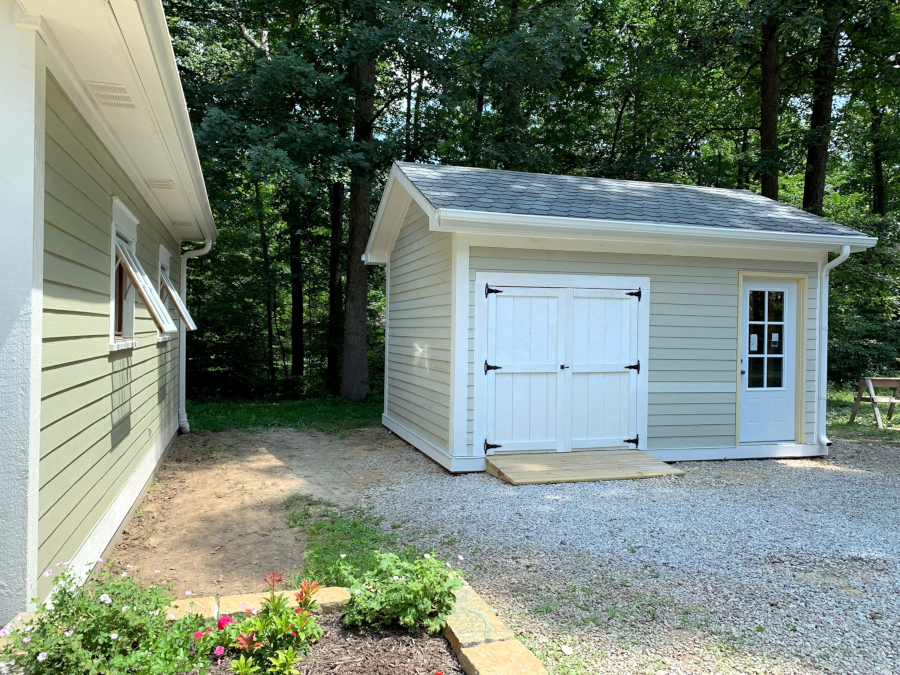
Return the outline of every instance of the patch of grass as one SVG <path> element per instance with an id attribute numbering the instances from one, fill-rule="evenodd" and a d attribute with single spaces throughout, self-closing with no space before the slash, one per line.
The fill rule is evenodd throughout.
<path id="1" fill-rule="evenodd" d="M 314 430 L 340 436 L 356 429 L 379 426 L 384 403 L 380 396 L 372 395 L 359 402 L 352 402 L 337 398 L 330 398 L 284 401 L 251 401 L 224 399 L 217 399 L 205 401 L 187 401 L 187 410 L 192 430 L 216 432 L 234 429 L 252 431 L 274 428 L 291 428 L 299 431 Z"/>
<path id="2" fill-rule="evenodd" d="M 413 557 L 417 553 L 412 549 L 399 550 L 398 536 L 385 533 L 381 527 L 382 518 L 374 516 L 369 509 L 342 510 L 326 500 L 309 498 L 302 495 L 296 495 L 286 500 L 285 505 L 289 510 L 285 517 L 289 526 L 302 528 L 308 537 L 303 569 L 287 580 L 291 587 L 297 587 L 303 579 L 317 580 L 320 584 L 342 586 L 347 584 L 345 569 L 357 577 L 376 567 L 374 551 L 399 552 L 402 557 Z"/>
<path id="3" fill-rule="evenodd" d="M 888 404 L 878 404 L 885 425 L 892 428 L 878 430 L 870 403 L 862 403 L 854 423 L 850 424 L 849 419 L 857 390 L 853 387 L 839 390 L 829 388 L 827 410 L 827 429 L 830 437 L 839 439 L 862 442 L 873 441 L 881 443 L 900 444 L 900 421 L 900 408 L 895 413 L 894 422 L 887 421 Z M 890 390 L 876 389 L 876 395 L 887 395 Z"/>

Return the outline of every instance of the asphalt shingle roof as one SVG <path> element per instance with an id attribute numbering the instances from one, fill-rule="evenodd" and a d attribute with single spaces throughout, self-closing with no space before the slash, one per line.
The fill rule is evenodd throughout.
<path id="1" fill-rule="evenodd" d="M 850 228 L 748 191 L 697 186 L 519 172 L 428 164 L 398 163 L 399 167 L 435 208 L 512 214 L 688 225 L 762 231 L 847 236 L 867 236 Z"/>

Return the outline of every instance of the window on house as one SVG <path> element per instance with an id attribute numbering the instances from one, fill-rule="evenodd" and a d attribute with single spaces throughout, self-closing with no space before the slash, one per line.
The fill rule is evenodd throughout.
<path id="1" fill-rule="evenodd" d="M 117 270 L 116 284 L 118 290 L 118 271 L 120 267 L 141 299 L 160 331 L 164 333 L 175 333 L 177 329 L 159 294 L 143 269 L 136 255 L 121 239 L 117 238 L 115 245 Z M 114 319 L 114 325 L 119 321 L 118 314 Z M 127 300 L 125 309 L 127 310 Z"/>
<path id="2" fill-rule="evenodd" d="M 160 295 L 166 295 L 171 300 L 185 324 L 186 330 L 191 331 L 196 330 L 196 325 L 173 283 L 169 276 L 167 268 L 161 266 L 160 273 Z"/>

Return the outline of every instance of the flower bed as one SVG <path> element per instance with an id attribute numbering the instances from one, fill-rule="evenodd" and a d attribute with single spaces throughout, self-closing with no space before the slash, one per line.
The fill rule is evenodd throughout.
<path id="1" fill-rule="evenodd" d="M 462 673 L 445 641 L 437 636 L 453 607 L 453 590 L 461 583 L 456 575 L 432 555 L 408 561 L 392 554 L 376 553 L 377 567 L 359 579 L 353 578 L 344 617 L 314 617 L 316 582 L 304 581 L 295 593 L 296 607 L 278 590 L 283 578 L 274 572 L 264 579 L 269 589 L 260 607 L 245 607 L 242 612 L 213 620 L 194 613 L 178 619 L 170 612 L 172 598 L 163 586 L 140 587 L 126 572 L 108 572 L 80 586 L 69 569 L 58 576 L 52 597 L 53 608 L 41 608 L 32 620 L 1 632 L 9 641 L 2 654 L 27 675 L 122 674 L 173 675 L 178 673 L 254 675 L 332 672 L 337 665 L 343 673 L 363 672 L 352 668 L 366 668 L 366 673 Z"/>

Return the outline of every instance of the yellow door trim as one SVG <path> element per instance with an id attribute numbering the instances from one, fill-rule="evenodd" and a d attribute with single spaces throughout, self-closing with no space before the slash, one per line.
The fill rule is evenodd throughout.
<path id="1" fill-rule="evenodd" d="M 736 408 L 735 445 L 740 445 L 740 417 L 742 384 L 741 373 L 744 334 L 743 327 L 743 291 L 745 278 L 793 280 L 797 283 L 796 312 L 796 343 L 795 439 L 796 443 L 805 443 L 805 421 L 806 371 L 808 332 L 807 320 L 808 304 L 808 274 L 783 272 L 739 271 L 738 286 L 738 349 L 736 361 Z"/>

